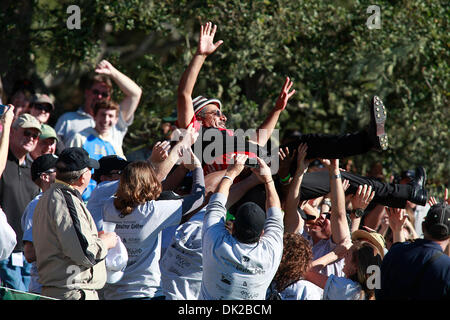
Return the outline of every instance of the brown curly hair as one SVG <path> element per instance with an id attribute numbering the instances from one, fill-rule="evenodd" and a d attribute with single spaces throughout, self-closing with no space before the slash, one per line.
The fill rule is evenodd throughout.
<path id="1" fill-rule="evenodd" d="M 126 166 L 122 173 L 114 201 L 114 205 L 120 212 L 122 216 L 130 214 L 137 206 L 149 201 L 157 199 L 162 191 L 162 186 L 150 164 L 145 161 L 135 161 Z"/>
<path id="2" fill-rule="evenodd" d="M 299 234 L 295 233 L 285 233 L 283 239 L 283 253 L 281 261 L 274 279 L 278 292 L 282 291 L 291 284 L 301 279 L 306 272 L 313 257 L 311 246 L 305 238 Z"/>

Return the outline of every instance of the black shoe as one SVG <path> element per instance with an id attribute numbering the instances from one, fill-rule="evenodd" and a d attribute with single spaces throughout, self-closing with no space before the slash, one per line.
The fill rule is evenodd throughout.
<path id="1" fill-rule="evenodd" d="M 426 172 L 424 168 L 420 166 L 418 167 L 417 167 L 415 171 L 415 175 L 414 179 L 410 182 L 408 183 L 412 186 L 411 199 L 408 200 L 410 201 L 421 206 L 425 206 L 427 202 L 428 198 L 428 193 L 425 187 L 427 177 L 426 176 Z"/>
<path id="2" fill-rule="evenodd" d="M 370 122 L 368 130 L 370 140 L 372 144 L 372 149 L 379 151 L 383 151 L 388 149 L 388 138 L 384 127 L 386 119 L 386 108 L 381 100 L 378 96 L 374 96 L 370 104 Z"/>

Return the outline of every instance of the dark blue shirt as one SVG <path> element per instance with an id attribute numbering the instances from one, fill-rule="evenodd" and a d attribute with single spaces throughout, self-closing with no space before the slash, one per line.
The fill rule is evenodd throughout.
<path id="1" fill-rule="evenodd" d="M 450 299 L 450 256 L 443 254 L 433 262 L 427 266 L 421 277 L 419 275 L 426 262 L 437 252 L 442 252 L 440 245 L 433 241 L 421 239 L 418 239 L 413 242 L 395 243 L 391 248 L 384 258 L 381 268 L 381 289 L 376 290 L 376 300 L 401 299 L 432 300 L 439 299 Z"/>

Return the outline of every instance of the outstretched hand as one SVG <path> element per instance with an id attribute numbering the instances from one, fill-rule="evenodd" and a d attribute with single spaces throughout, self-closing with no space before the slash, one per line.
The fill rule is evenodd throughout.
<path id="1" fill-rule="evenodd" d="M 114 72 L 116 70 L 114 66 L 108 61 L 106 60 L 102 60 L 97 66 L 95 70 L 96 73 L 111 76 Z"/>
<path id="2" fill-rule="evenodd" d="M 231 161 L 232 163 L 228 166 L 227 171 L 227 175 L 236 177 L 237 176 L 242 172 L 245 166 L 245 163 L 248 158 L 248 155 L 244 154 L 233 154 L 232 157 Z"/>
<path id="3" fill-rule="evenodd" d="M 375 191 L 372 191 L 372 187 L 367 185 L 359 185 L 357 190 L 355 194 L 353 196 L 351 200 L 353 209 L 361 209 L 365 210 L 370 203 L 373 199 L 375 195 Z"/>
<path id="4" fill-rule="evenodd" d="M 278 98 L 276 102 L 275 110 L 284 110 L 287 105 L 288 100 L 289 100 L 296 91 L 295 90 L 290 91 L 293 85 L 293 81 L 291 81 L 289 77 L 286 77 L 286 79 Z"/>
<path id="5" fill-rule="evenodd" d="M 389 225 L 393 232 L 400 232 L 405 224 L 406 223 L 407 215 L 404 209 L 386 207 L 386 211 L 388 215 L 389 219 Z"/>
<path id="6" fill-rule="evenodd" d="M 258 157 L 257 156 L 258 168 L 251 168 L 251 170 L 258 178 L 261 182 L 266 183 L 270 182 L 272 179 L 272 173 L 270 168 L 266 163 L 265 161 Z"/>
<path id="7" fill-rule="evenodd" d="M 435 197 L 431 196 L 428 201 L 428 203 L 431 207 L 432 206 L 438 203 L 438 202 Z M 448 190 L 449 189 L 445 188 L 444 197 L 443 201 L 447 203 L 448 204 L 450 204 L 450 200 L 448 196 Z"/>
<path id="8" fill-rule="evenodd" d="M 150 156 L 150 162 L 154 164 L 157 163 L 164 161 L 168 157 L 168 153 L 170 148 L 170 141 L 157 141 L 152 149 L 152 152 Z"/>
<path id="9" fill-rule="evenodd" d="M 211 22 L 207 22 L 204 26 L 202 24 L 199 37 L 199 42 L 197 50 L 197 54 L 207 56 L 213 53 L 223 42 L 224 41 L 220 40 L 215 43 L 214 42 L 214 37 L 217 29 L 217 25 L 213 26 Z"/>
<path id="10" fill-rule="evenodd" d="M 339 159 L 320 159 L 320 160 L 330 171 L 332 170 L 339 169 Z"/>
<path id="11" fill-rule="evenodd" d="M 10 125 L 13 123 L 14 119 L 14 111 L 15 107 L 11 104 L 8 104 L 8 105 L 3 114 L 0 118 L 0 120 L 3 124 L 3 125 L 7 124 Z"/>
<path id="12" fill-rule="evenodd" d="M 310 161 L 305 159 L 307 154 L 307 151 L 308 147 L 306 143 L 301 143 L 298 148 L 297 151 L 297 172 L 302 174 L 306 172 L 308 168 Z"/>
<path id="13" fill-rule="evenodd" d="M 289 173 L 289 171 L 292 161 L 294 158 L 296 154 L 296 150 L 294 150 L 291 154 L 288 147 L 285 147 L 283 151 L 283 148 L 280 148 L 278 153 L 280 161 L 279 162 L 279 169 L 278 173 L 281 178 L 285 178 Z"/>

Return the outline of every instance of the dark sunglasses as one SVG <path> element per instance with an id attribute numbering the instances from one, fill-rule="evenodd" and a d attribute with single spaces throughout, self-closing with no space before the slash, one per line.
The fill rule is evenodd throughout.
<path id="1" fill-rule="evenodd" d="M 100 95 L 103 97 L 101 98 L 105 98 L 109 97 L 109 93 L 107 92 L 102 92 L 96 89 L 93 89 L 92 92 L 95 95 Z"/>
<path id="2" fill-rule="evenodd" d="M 33 104 L 33 107 L 38 110 L 41 111 L 49 112 L 51 111 L 51 107 L 49 105 L 45 104 Z"/>
<path id="3" fill-rule="evenodd" d="M 45 174 L 43 173 L 48 174 L 55 173 L 56 171 L 56 169 L 52 168 L 50 169 L 49 169 L 39 174 Z"/>
<path id="4" fill-rule="evenodd" d="M 208 112 L 204 112 L 207 114 L 214 114 L 219 117 L 220 117 L 224 114 L 218 109 L 217 110 Z"/>
<path id="5" fill-rule="evenodd" d="M 39 133 L 35 133 L 29 130 L 24 130 L 23 134 L 25 138 L 26 137 L 33 137 L 31 138 L 35 139 L 39 138 L 40 134 Z"/>

